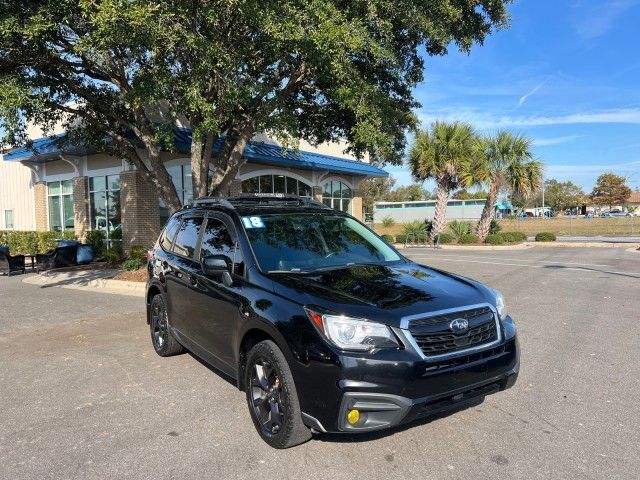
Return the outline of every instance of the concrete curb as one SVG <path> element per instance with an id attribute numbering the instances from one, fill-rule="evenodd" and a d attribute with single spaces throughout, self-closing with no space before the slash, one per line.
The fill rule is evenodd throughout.
<path id="1" fill-rule="evenodd" d="M 36 285 L 46 288 L 55 287 L 98 292 L 103 293 L 134 296 L 141 297 L 145 297 L 146 286 L 144 282 L 133 282 L 109 279 L 110 278 L 84 278 L 81 276 L 75 276 L 64 273 L 56 273 L 52 275 L 45 275 L 39 274 L 31 275 L 23 279 L 24 283 Z"/>
<path id="2" fill-rule="evenodd" d="M 441 245 L 439 249 L 446 250 L 477 251 L 498 250 L 522 250 L 541 247 L 542 248 L 554 247 L 569 248 L 624 248 L 628 251 L 636 251 L 638 245 L 629 248 L 629 244 L 604 242 L 556 242 L 526 242 L 514 245 Z M 434 248 L 423 246 L 405 248 L 404 245 L 395 244 L 397 250 L 406 251 L 413 249 L 420 249 L 431 250 Z"/>

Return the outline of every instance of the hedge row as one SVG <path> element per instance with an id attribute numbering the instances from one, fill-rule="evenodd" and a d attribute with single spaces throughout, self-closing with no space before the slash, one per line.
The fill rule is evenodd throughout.
<path id="1" fill-rule="evenodd" d="M 46 253 L 57 246 L 57 239 L 63 238 L 67 240 L 76 239 L 75 233 L 71 231 L 58 232 L 52 231 L 0 231 L 0 246 L 8 246 L 11 254 L 25 254 Z"/>

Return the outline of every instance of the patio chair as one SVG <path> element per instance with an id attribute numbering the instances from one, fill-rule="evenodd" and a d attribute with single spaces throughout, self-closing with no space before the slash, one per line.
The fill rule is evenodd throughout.
<path id="1" fill-rule="evenodd" d="M 67 246 L 57 247 L 53 250 L 44 254 L 40 254 L 36 255 L 36 267 L 38 272 L 58 268 L 73 266 L 77 265 L 76 261 L 77 245 Z"/>
<path id="2" fill-rule="evenodd" d="M 14 272 L 20 272 L 25 273 L 25 259 L 24 255 L 17 255 L 13 256 L 9 254 L 8 248 L 0 249 L 0 273 L 10 276 Z"/>

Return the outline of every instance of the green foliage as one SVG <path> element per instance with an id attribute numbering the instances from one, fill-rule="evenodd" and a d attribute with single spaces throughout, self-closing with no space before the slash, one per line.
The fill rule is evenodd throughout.
<path id="1" fill-rule="evenodd" d="M 122 256 L 122 251 L 116 248 L 110 248 L 105 254 L 105 260 L 108 264 L 112 266 L 116 266 L 120 264 L 122 260 L 123 254 Z"/>
<path id="2" fill-rule="evenodd" d="M 590 197 L 593 202 L 598 205 L 606 205 L 610 208 L 616 205 L 624 205 L 631 194 L 631 190 L 626 183 L 626 179 L 611 172 L 607 172 L 599 176 L 594 187 Z"/>
<path id="3" fill-rule="evenodd" d="M 438 237 L 438 242 L 441 244 L 450 244 L 454 242 L 455 238 L 451 235 L 447 233 L 440 233 Z"/>
<path id="4" fill-rule="evenodd" d="M 132 259 L 140 259 L 146 262 L 147 254 L 147 250 L 148 249 L 143 246 L 132 246 L 129 252 L 129 258 Z"/>
<path id="5" fill-rule="evenodd" d="M 130 258 L 125 261 L 121 265 L 123 269 L 130 271 L 134 270 L 138 270 L 142 268 L 146 265 L 146 262 L 138 258 Z"/>
<path id="6" fill-rule="evenodd" d="M 404 224 L 402 233 L 405 235 L 405 239 L 410 243 L 417 242 L 422 242 L 426 241 L 427 235 L 426 226 L 424 222 L 418 221 L 414 221 L 409 223 Z"/>
<path id="7" fill-rule="evenodd" d="M 470 224 L 466 222 L 460 222 L 455 220 L 449 223 L 449 228 L 455 237 L 458 239 L 463 236 L 470 233 Z"/>
<path id="8" fill-rule="evenodd" d="M 429 192 L 423 187 L 421 183 L 412 183 L 412 184 L 395 188 L 397 189 L 392 190 L 386 194 L 383 200 L 388 201 L 415 201 L 428 199 L 430 196 Z"/>
<path id="9" fill-rule="evenodd" d="M 388 243 L 394 243 L 394 238 L 392 235 L 384 234 L 380 237 Z"/>
<path id="10" fill-rule="evenodd" d="M 85 241 L 93 247 L 94 255 L 95 258 L 101 258 L 104 256 L 106 248 L 105 241 L 105 232 L 102 230 L 92 230 L 87 232 L 85 237 Z"/>
<path id="11" fill-rule="evenodd" d="M 452 197 L 454 199 L 459 199 L 463 200 L 472 199 L 486 199 L 488 195 L 488 192 L 484 190 L 480 190 L 472 193 L 467 191 L 467 189 L 461 189 L 453 194 Z"/>
<path id="12" fill-rule="evenodd" d="M 535 241 L 538 242 L 543 242 L 556 241 L 556 236 L 554 233 L 548 232 L 539 232 L 535 237 Z"/>
<path id="13" fill-rule="evenodd" d="M 474 44 L 481 44 L 493 30 L 508 25 L 507 0 L 461 0 L 432 5 L 410 0 L 353 2 L 280 0 L 213 2 L 186 2 L 177 0 L 80 2 L 27 0 L 1 3 L 0 12 L 0 131 L 4 133 L 0 143 L 15 146 L 24 144 L 27 122 L 40 124 L 48 135 L 59 120 L 75 140 L 82 139 L 128 161 L 160 182 L 160 194 L 172 211 L 181 203 L 159 156 L 160 147 L 171 148 L 172 130 L 181 116 L 192 127 L 193 195 L 206 191 L 207 169 L 212 160 L 214 190 L 235 174 L 242 159 L 235 152 L 257 132 L 268 131 L 285 143 L 294 143 L 301 138 L 316 143 L 344 138 L 357 157 L 369 153 L 373 162 L 401 163 L 405 148 L 406 131 L 416 126 L 414 87 L 422 81 L 425 57 L 445 54 L 452 45 L 467 53 Z M 217 156 L 210 160 L 211 149 L 203 147 L 226 132 Z M 145 166 L 137 148 L 143 148 L 150 162 Z M 157 124 L 159 104 L 167 123 Z M 121 135 L 134 127 L 138 137 Z"/>
<path id="14" fill-rule="evenodd" d="M 77 240 L 77 237 L 74 231 L 72 230 L 66 230 L 62 232 L 59 238 L 61 238 L 65 240 Z"/>
<path id="15" fill-rule="evenodd" d="M 2 231 L 0 234 L 0 245 L 4 245 L 8 246 L 12 254 L 26 254 L 45 253 L 55 248 L 58 245 L 56 239 L 59 238 L 60 233 L 47 231 L 42 232 L 28 231 Z"/>
<path id="16" fill-rule="evenodd" d="M 395 221 L 392 217 L 386 216 L 388 217 L 383 218 L 382 223 L 384 227 L 388 228 L 392 227 L 395 223 Z"/>
<path id="17" fill-rule="evenodd" d="M 527 240 L 527 236 L 525 233 L 521 232 L 515 232 L 511 231 L 513 232 L 504 232 L 500 233 L 500 234 L 506 243 L 517 243 L 522 242 Z"/>
<path id="18" fill-rule="evenodd" d="M 498 222 L 494 219 L 492 219 L 490 225 L 489 230 L 489 234 L 495 234 L 500 232 L 502 228 Z"/>
<path id="19" fill-rule="evenodd" d="M 580 206 L 586 200 L 584 191 L 581 188 L 570 181 L 563 182 L 553 179 L 549 179 L 545 181 L 545 205 L 550 207 L 555 213 L 566 209 Z M 542 203 L 541 193 L 536 198 L 538 205 Z"/>
<path id="20" fill-rule="evenodd" d="M 467 234 L 460 236 L 458 239 L 458 243 L 463 244 L 475 244 L 479 243 L 479 238 L 474 234 Z"/>
<path id="21" fill-rule="evenodd" d="M 489 234 L 485 239 L 485 243 L 488 244 L 495 245 L 499 245 L 503 244 L 507 241 L 504 234 L 496 233 L 494 234 Z"/>

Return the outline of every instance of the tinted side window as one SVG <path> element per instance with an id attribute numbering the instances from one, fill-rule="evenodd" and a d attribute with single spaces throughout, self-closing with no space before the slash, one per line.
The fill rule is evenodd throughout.
<path id="1" fill-rule="evenodd" d="M 203 221 L 202 217 L 198 217 L 194 218 L 186 218 L 181 224 L 176 237 L 173 250 L 177 254 L 188 257 L 193 257 L 194 255 L 199 231 Z"/>
<path id="2" fill-rule="evenodd" d="M 236 245 L 226 225 L 221 220 L 214 218 L 210 218 L 207 223 L 207 227 L 203 235 L 201 247 L 201 259 L 207 256 L 214 255 L 226 255 L 234 264 L 234 273 L 242 275 L 244 271 L 244 264 L 239 249 L 236 249 Z"/>
<path id="3" fill-rule="evenodd" d="M 160 245 L 166 250 L 170 250 L 173 239 L 177 230 L 180 225 L 180 221 L 176 218 L 172 218 L 168 223 L 163 232 L 160 238 Z"/>

